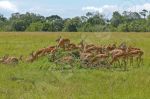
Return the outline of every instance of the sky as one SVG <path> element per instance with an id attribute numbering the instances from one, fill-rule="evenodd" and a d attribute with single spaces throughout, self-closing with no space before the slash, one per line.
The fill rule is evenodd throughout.
<path id="1" fill-rule="evenodd" d="M 86 12 L 98 12 L 104 15 L 106 16 L 104 17 L 108 17 L 112 15 L 112 12 L 117 11 L 121 12 L 125 10 L 128 11 L 136 11 L 138 12 L 142 10 L 143 9 L 149 10 L 150 12 L 150 0 L 0 0 L 0 14 L 2 14 L 7 17 L 10 17 L 11 13 L 20 12 L 18 13 L 33 12 L 37 14 L 40 14 L 44 16 L 57 15 L 59 15 L 64 18 L 79 16 L 85 15 Z"/>

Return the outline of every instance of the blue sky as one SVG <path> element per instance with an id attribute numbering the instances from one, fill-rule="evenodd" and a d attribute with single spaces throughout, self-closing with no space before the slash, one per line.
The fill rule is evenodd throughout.
<path id="1" fill-rule="evenodd" d="M 120 11 L 120 12 L 124 10 L 133 11 L 139 11 L 143 9 L 145 9 L 150 10 L 150 0 L 0 0 L 0 13 L 8 17 L 9 17 L 11 13 L 18 12 L 23 13 L 28 12 L 32 12 L 37 13 L 42 15 L 47 16 L 55 14 L 59 15 L 65 18 L 70 17 L 85 15 L 86 12 L 90 11 L 94 12 L 95 11 L 99 12 L 105 15 L 106 17 L 111 15 L 113 11 Z"/>

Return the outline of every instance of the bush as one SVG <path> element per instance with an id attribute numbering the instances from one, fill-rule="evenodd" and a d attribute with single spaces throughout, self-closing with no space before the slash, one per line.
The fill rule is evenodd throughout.
<path id="1" fill-rule="evenodd" d="M 38 31 L 42 31 L 43 24 L 41 22 L 37 22 L 35 23 L 31 23 L 30 26 L 25 30 L 28 31 L 32 31 L 30 32 Z"/>

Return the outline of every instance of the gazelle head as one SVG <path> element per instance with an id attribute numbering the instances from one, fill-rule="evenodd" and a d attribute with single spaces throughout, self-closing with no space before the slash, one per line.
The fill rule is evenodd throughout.
<path id="1" fill-rule="evenodd" d="M 124 49 L 128 49 L 127 48 L 126 42 L 122 42 L 119 47 L 120 48 L 126 50 Z"/>
<path id="2" fill-rule="evenodd" d="M 6 60 L 9 56 L 10 55 L 4 55 L 4 56 L 0 58 L 0 62 L 2 62 Z"/>
<path id="3" fill-rule="evenodd" d="M 25 60 L 28 62 L 32 62 L 36 59 L 36 55 L 35 57 L 34 52 L 33 52 L 29 54 L 31 55 Z"/>
<path id="4" fill-rule="evenodd" d="M 10 56 L 8 55 L 4 55 L 2 58 L 5 60 L 6 59 Z"/>

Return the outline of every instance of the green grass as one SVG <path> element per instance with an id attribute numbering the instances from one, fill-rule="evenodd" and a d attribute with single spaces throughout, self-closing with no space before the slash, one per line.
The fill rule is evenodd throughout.
<path id="1" fill-rule="evenodd" d="M 44 57 L 33 63 L 28 63 L 22 62 L 16 66 L 4 65 L 0 64 L 0 99 L 149 99 L 150 95 L 150 53 L 149 48 L 150 50 L 150 33 L 0 33 L 0 56 L 7 54 L 14 56 L 18 56 L 22 55 L 26 57 L 33 51 L 39 48 L 45 47 L 51 45 L 55 45 L 55 39 L 61 35 L 66 38 L 70 38 L 72 42 L 77 43 L 82 39 L 84 39 L 89 43 L 94 43 L 98 45 L 112 43 L 117 42 L 118 44 L 123 41 L 125 41 L 130 45 L 142 48 L 145 54 L 144 57 L 144 65 L 138 68 L 134 68 L 128 67 L 130 69 L 127 71 L 116 70 L 94 69 L 82 69 L 62 70 L 64 71 L 56 70 L 51 70 L 51 66 L 52 67 L 56 66 L 52 63 L 48 62 L 47 57 Z"/>

